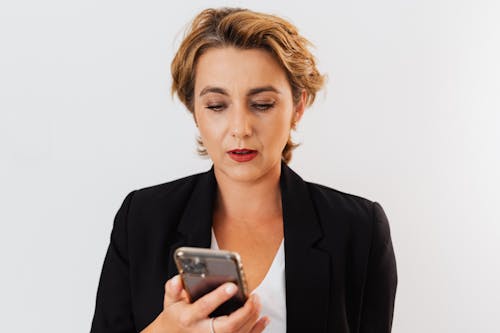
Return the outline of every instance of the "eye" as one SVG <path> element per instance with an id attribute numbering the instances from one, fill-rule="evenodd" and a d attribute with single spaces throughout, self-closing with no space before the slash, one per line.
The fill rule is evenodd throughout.
<path id="1" fill-rule="evenodd" d="M 274 102 L 270 103 L 253 103 L 251 104 L 252 108 L 253 108 L 260 111 L 266 111 L 274 107 Z"/>
<path id="2" fill-rule="evenodd" d="M 211 105 L 207 105 L 206 108 L 216 112 L 224 111 L 222 110 L 225 109 L 226 105 L 222 104 L 209 104 Z"/>

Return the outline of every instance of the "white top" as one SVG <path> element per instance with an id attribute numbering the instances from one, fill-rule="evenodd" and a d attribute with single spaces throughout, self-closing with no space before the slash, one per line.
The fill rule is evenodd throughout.
<path id="1" fill-rule="evenodd" d="M 284 242 L 283 239 L 270 267 L 266 275 L 262 281 L 251 293 L 257 293 L 258 296 L 262 305 L 261 314 L 263 316 L 268 316 L 270 322 L 263 332 L 268 333 L 286 333 L 286 304 L 285 281 L 285 269 L 284 246 Z M 211 245 L 211 249 L 219 249 L 213 229 L 212 228 Z"/>

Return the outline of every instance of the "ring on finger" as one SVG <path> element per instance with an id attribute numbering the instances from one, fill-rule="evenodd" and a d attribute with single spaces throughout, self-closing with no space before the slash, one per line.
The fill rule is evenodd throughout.
<path id="1" fill-rule="evenodd" d="M 210 333 L 215 333 L 214 324 L 214 322 L 216 318 L 214 317 L 212 317 L 210 321 Z"/>

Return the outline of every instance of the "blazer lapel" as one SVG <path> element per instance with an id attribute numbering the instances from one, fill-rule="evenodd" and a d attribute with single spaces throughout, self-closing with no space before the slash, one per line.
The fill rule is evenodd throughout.
<path id="1" fill-rule="evenodd" d="M 285 252 L 286 298 L 287 314 L 287 332 L 327 332 L 328 307 L 330 294 L 330 256 L 315 246 L 322 237 L 322 232 L 306 183 L 283 162 L 280 180 L 284 226 Z"/>
<path id="2" fill-rule="evenodd" d="M 197 182 L 189 199 L 180 221 L 177 227 L 177 235 L 176 240 L 170 247 L 170 258 L 173 258 L 174 253 L 177 248 L 183 246 L 202 247 L 209 248 L 211 244 L 211 232 L 213 209 L 213 205 L 216 195 L 216 189 L 217 189 L 213 166 L 210 170 L 199 175 Z M 179 273 L 173 259 L 169 261 L 168 273 L 169 271 L 169 278 Z"/>

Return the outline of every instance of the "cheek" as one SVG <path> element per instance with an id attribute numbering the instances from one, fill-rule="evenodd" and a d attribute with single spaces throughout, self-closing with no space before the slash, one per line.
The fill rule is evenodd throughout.
<path id="1" fill-rule="evenodd" d="M 198 126 L 200 134 L 206 145 L 210 145 L 211 142 L 220 140 L 221 135 L 223 135 L 223 127 L 221 123 L 209 117 L 204 117 L 202 116 L 197 118 L 198 122 Z"/>
<path id="2" fill-rule="evenodd" d="M 288 116 L 282 116 L 272 122 L 269 122 L 269 125 L 266 131 L 267 135 L 267 139 L 271 144 L 271 141 L 276 149 L 282 149 L 285 145 L 288 140 L 290 134 L 291 126 L 291 122 Z"/>

